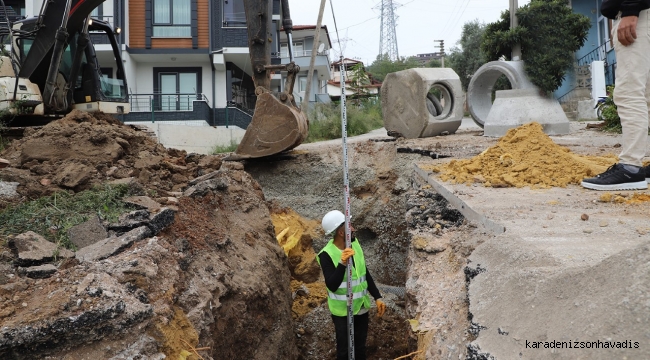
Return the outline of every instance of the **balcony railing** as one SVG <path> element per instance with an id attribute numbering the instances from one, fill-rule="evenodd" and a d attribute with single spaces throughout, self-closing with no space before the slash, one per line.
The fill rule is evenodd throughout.
<path id="1" fill-rule="evenodd" d="M 167 112 L 190 111 L 194 111 L 194 101 L 202 101 L 209 104 L 207 97 L 203 94 L 189 93 L 160 93 L 158 94 L 130 94 L 130 100 L 131 112 Z"/>
<path id="2" fill-rule="evenodd" d="M 313 50 L 294 50 L 294 57 L 311 57 L 312 51 Z M 329 59 L 329 51 L 323 51 L 321 52 L 317 52 L 317 56 L 326 56 L 328 59 L 328 63 L 330 62 Z M 288 50 L 284 49 L 280 52 L 281 59 L 282 58 L 287 58 L 289 57 L 288 52 Z"/>
<path id="3" fill-rule="evenodd" d="M 609 43 L 604 43 L 580 58 L 576 60 L 575 66 L 576 72 L 589 70 L 591 64 L 595 61 L 604 61 L 605 69 L 606 84 L 609 85 L 614 84 L 615 78 L 615 64 L 609 64 L 607 60 L 607 53 L 610 48 Z M 579 84 L 561 96 L 558 97 L 558 101 L 563 104 L 574 100 L 576 90 L 586 87 L 583 84 Z M 588 88 L 591 88 L 590 82 Z"/>

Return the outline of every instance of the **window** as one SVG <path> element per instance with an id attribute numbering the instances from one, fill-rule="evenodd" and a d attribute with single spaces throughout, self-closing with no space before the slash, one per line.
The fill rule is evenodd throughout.
<path id="1" fill-rule="evenodd" d="M 153 0 L 153 37 L 191 37 L 191 0 Z"/>
<path id="2" fill-rule="evenodd" d="M 197 95 L 201 92 L 200 76 L 201 72 L 200 68 L 154 68 L 154 90 L 158 95 L 156 101 L 158 110 L 167 111 L 185 111 L 193 109 L 193 101 L 197 99 Z"/>
<path id="3" fill-rule="evenodd" d="M 298 41 L 293 43 L 294 58 L 295 57 L 308 56 L 304 50 L 304 46 L 302 41 Z M 282 45 L 281 43 L 281 57 L 284 58 L 288 58 L 289 56 L 288 49 L 288 45 L 287 43 L 283 43 Z"/>
<path id="4" fill-rule="evenodd" d="M 299 87 L 299 91 L 300 93 L 304 93 L 306 91 L 307 85 L 307 77 L 303 76 L 298 78 Z"/>
<path id="5" fill-rule="evenodd" d="M 244 4 L 243 0 L 223 0 L 223 27 L 246 27 L 246 20 Z"/>
<path id="6" fill-rule="evenodd" d="M 610 34 L 611 28 L 609 19 L 608 19 L 600 15 L 598 23 L 598 28 L 599 44 L 600 46 L 605 45 L 605 51 L 610 51 L 612 47 L 611 44 Z M 604 60 L 604 57 L 600 58 Z"/>
<path id="7" fill-rule="evenodd" d="M 103 4 L 100 4 L 94 9 L 93 10 L 90 14 L 91 17 L 94 18 L 102 20 L 103 18 Z"/>

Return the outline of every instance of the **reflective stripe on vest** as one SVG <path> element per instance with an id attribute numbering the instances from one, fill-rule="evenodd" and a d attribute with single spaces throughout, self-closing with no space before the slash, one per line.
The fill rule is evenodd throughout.
<path id="1" fill-rule="evenodd" d="M 355 280 L 352 280 L 351 285 L 353 287 L 360 285 L 362 282 L 366 282 L 366 277 L 365 275 L 360 278 Z M 342 289 L 343 288 L 347 290 L 347 282 L 345 281 L 343 282 L 342 282 L 338 289 Z"/>
<path id="2" fill-rule="evenodd" d="M 347 294 L 343 295 L 338 295 L 334 293 L 328 291 L 328 297 L 335 300 L 347 301 Z M 359 299 L 363 297 L 368 295 L 368 291 L 364 289 L 362 292 L 354 293 L 353 294 L 353 300 L 355 299 Z"/>
<path id="3" fill-rule="evenodd" d="M 366 276 L 366 268 L 364 255 L 358 241 L 352 241 L 351 247 L 355 252 L 354 258 L 354 265 L 352 268 L 352 287 L 353 313 L 357 315 L 362 308 L 370 308 L 370 298 L 367 290 L 368 286 Z M 331 292 L 328 288 L 328 306 L 332 314 L 336 316 L 346 316 L 347 312 L 347 270 L 343 280 L 335 292 Z M 340 262 L 342 251 L 331 241 L 319 252 L 319 256 L 324 250 L 329 255 L 334 265 Z M 316 258 L 320 265 L 320 257 Z"/>

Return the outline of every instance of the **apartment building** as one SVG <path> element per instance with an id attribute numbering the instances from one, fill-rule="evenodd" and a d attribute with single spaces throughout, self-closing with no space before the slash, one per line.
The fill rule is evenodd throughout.
<path id="1" fill-rule="evenodd" d="M 115 30 L 126 76 L 127 87 L 130 95 L 131 112 L 121 118 L 125 121 L 161 121 L 200 125 L 235 125 L 245 129 L 251 120 L 256 100 L 250 62 L 244 0 L 106 0 L 93 11 L 92 17 L 109 22 Z M 296 101 L 302 100 L 316 26 L 296 26 L 294 32 L 296 61 L 302 70 L 297 79 L 295 89 Z M 328 50 L 332 47 L 327 28 L 323 27 L 320 38 L 311 98 L 313 102 L 328 102 L 324 85 L 330 77 Z M 272 64 L 288 63 L 286 36 L 281 30 L 280 0 L 268 0 L 272 27 L 270 36 Z M 103 76 L 109 81 L 116 76 L 114 61 L 116 56 L 105 34 L 91 34 Z M 44 0 L 6 0 L 5 4 L 9 15 L 14 19 L 37 16 Z M 273 90 L 283 90 L 286 74 L 278 73 L 272 79 Z"/>

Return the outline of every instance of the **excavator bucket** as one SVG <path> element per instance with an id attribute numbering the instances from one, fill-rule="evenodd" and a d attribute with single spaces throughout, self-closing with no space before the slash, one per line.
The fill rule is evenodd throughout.
<path id="1" fill-rule="evenodd" d="M 289 103 L 284 103 L 270 93 L 264 93 L 258 96 L 253 117 L 235 153 L 224 160 L 233 161 L 264 157 L 280 153 L 295 148 L 305 140 L 308 134 L 308 121 L 306 117 L 300 110 Z"/>

